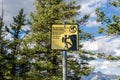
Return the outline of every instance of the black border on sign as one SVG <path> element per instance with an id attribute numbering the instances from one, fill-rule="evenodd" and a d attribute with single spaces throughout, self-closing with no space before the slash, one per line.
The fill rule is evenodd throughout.
<path id="1" fill-rule="evenodd" d="M 79 50 L 79 25 L 77 24 L 65 24 L 68 25 L 77 25 L 78 32 L 77 30 L 78 37 L 77 35 L 78 39 L 78 41 L 76 38 L 77 46 L 76 44 L 77 48 L 78 49 L 74 50 L 62 49 L 52 49 L 52 26 L 55 25 L 63 25 L 64 27 L 64 24 L 51 24 L 51 29 L 50 42 L 50 49 L 53 50 L 60 50 L 64 51 L 62 50 L 69 51 L 75 51 Z"/>

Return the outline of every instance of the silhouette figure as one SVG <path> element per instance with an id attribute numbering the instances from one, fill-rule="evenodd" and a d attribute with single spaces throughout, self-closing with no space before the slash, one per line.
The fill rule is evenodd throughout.
<path id="1" fill-rule="evenodd" d="M 64 42 L 65 43 L 64 48 L 70 50 L 76 50 L 77 49 L 76 44 L 76 35 L 71 35 L 67 37 L 67 35 L 66 35 L 62 38 L 62 42 Z M 69 38 L 71 41 L 70 43 L 68 40 Z M 68 45 L 72 46 L 69 48 Z"/>

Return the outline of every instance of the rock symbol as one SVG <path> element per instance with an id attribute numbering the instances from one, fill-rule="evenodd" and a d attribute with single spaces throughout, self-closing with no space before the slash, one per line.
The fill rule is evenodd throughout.
<path id="1" fill-rule="evenodd" d="M 70 26 L 69 30 L 71 33 L 75 33 L 77 30 L 76 26 Z"/>

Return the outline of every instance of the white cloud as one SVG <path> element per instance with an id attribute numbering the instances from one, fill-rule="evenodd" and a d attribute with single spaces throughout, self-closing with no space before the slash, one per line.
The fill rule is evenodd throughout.
<path id="1" fill-rule="evenodd" d="M 2 1 L 3 1 L 4 16 L 4 20 L 5 26 L 6 24 L 9 28 L 9 24 L 12 24 L 13 22 L 13 16 L 17 16 L 19 11 L 20 11 L 21 8 L 25 9 L 24 10 L 25 15 L 26 13 L 26 18 L 29 19 L 31 18 L 29 17 L 31 12 L 35 9 L 34 8 L 33 4 L 34 0 L 4 0 L 0 0 L 0 15 L 1 17 L 2 9 Z M 5 39 L 11 39 L 12 35 L 11 34 L 7 34 L 9 35 L 5 36 Z M 29 29 L 28 26 L 29 28 L 28 24 L 27 26 L 23 26 L 24 30 Z"/>
<path id="2" fill-rule="evenodd" d="M 99 7 L 106 7 L 106 5 L 108 2 L 108 0 L 78 0 L 79 4 L 81 5 L 81 9 L 78 11 L 81 12 L 82 15 L 89 14 L 90 14 L 90 18 L 96 18 L 95 11 L 96 8 Z M 84 27 L 94 27 L 102 25 L 100 24 L 102 23 L 98 23 L 94 20 L 96 19 L 92 20 L 93 21 L 90 20 L 88 21 L 86 26 Z"/>
<path id="3" fill-rule="evenodd" d="M 83 45 L 84 43 L 83 49 L 90 51 L 97 52 L 103 52 L 109 54 L 111 54 L 115 56 L 120 54 L 120 45 L 119 47 L 120 43 L 120 38 L 107 36 L 102 36 L 94 38 L 97 40 L 91 42 L 91 41 L 84 42 Z"/>
<path id="4" fill-rule="evenodd" d="M 8 35 L 5 36 L 5 39 L 9 40 L 13 40 L 12 37 L 12 35 L 7 33 Z"/>
<path id="5" fill-rule="evenodd" d="M 114 55 L 119 56 L 120 56 L 120 50 L 118 49 L 114 49 L 114 51 L 116 54 Z"/>
<path id="6" fill-rule="evenodd" d="M 88 21 L 86 24 L 86 27 L 94 27 L 102 25 L 101 24 L 100 22 L 97 22 L 94 20 L 95 21 L 89 20 Z"/>
<path id="7" fill-rule="evenodd" d="M 99 7 L 104 7 L 107 2 L 107 0 L 82 0 L 80 3 L 81 7 L 80 11 L 82 11 L 80 12 L 84 14 L 89 13 L 94 13 L 96 8 Z"/>
<path id="8" fill-rule="evenodd" d="M 25 14 L 26 12 L 26 17 L 29 18 L 30 11 L 31 12 L 34 10 L 33 5 L 33 1 L 35 0 L 3 0 L 4 16 L 4 21 L 6 24 L 10 24 L 12 21 L 12 17 L 17 15 L 20 9 L 23 8 L 24 8 Z M 2 4 L 2 0 L 0 2 L 1 7 L 0 5 L 0 13 L 1 15 Z"/>
<path id="9" fill-rule="evenodd" d="M 117 37 L 113 36 L 115 37 L 109 36 L 99 36 L 101 37 L 96 37 L 94 42 L 93 40 L 92 42 L 90 41 L 83 42 L 83 49 L 86 50 L 94 52 L 101 52 L 101 53 L 103 52 L 107 54 L 110 54 L 116 56 L 120 56 L 120 37 Z M 120 74 L 120 68 L 117 67 L 120 66 L 120 61 L 112 61 L 102 60 L 96 59 L 98 60 L 92 61 L 89 62 L 91 66 L 95 68 L 95 71 L 100 71 L 106 74 Z"/>
<path id="10" fill-rule="evenodd" d="M 95 72 L 101 71 L 102 73 L 107 74 L 117 74 L 115 75 L 120 74 L 120 68 L 117 67 L 120 65 L 120 62 L 119 61 L 115 61 L 113 62 L 105 60 L 105 61 L 98 60 L 96 61 L 91 61 L 89 62 L 92 68 L 93 67 L 95 70 Z"/>

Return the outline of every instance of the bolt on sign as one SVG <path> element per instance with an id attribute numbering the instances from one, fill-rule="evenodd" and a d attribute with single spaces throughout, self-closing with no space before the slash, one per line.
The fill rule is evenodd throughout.
<path id="1" fill-rule="evenodd" d="M 78 25 L 64 25 L 60 24 L 62 25 L 52 25 L 52 29 L 51 40 L 51 49 L 66 50 L 77 50 L 78 48 Z"/>

